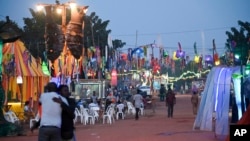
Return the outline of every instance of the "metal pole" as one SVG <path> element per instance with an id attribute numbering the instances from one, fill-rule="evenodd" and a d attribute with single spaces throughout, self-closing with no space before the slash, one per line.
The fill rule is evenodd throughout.
<path id="1" fill-rule="evenodd" d="M 241 60 L 240 67 L 240 72 L 242 76 L 241 79 L 241 101 L 242 115 L 245 111 L 245 100 L 243 90 L 243 83 L 244 79 L 243 66 L 243 46 L 241 46 L 241 53 L 240 60 Z"/>

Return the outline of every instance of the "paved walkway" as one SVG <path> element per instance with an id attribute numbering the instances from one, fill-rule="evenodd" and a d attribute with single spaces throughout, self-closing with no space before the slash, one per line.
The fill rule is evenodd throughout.
<path id="1" fill-rule="evenodd" d="M 157 101 L 156 111 L 154 114 L 151 109 L 146 109 L 146 115 L 142 116 L 138 121 L 134 120 L 134 116 L 126 116 L 124 120 L 116 120 L 115 123 L 110 125 L 106 124 L 98 123 L 94 125 L 83 125 L 79 123 L 76 124 L 76 135 L 77 141 L 169 141 L 173 140 L 178 141 L 223 141 L 225 137 L 219 136 L 215 137 L 214 133 L 209 131 L 201 131 L 197 130 L 195 131 L 191 129 L 193 125 L 195 117 L 192 113 L 192 109 L 190 99 L 191 95 L 177 95 L 177 103 L 174 109 L 174 118 L 167 118 L 165 103 Z M 4 137 L 0 138 L 1 141 L 37 141 L 38 130 L 33 133 L 27 132 L 27 136 L 9 137 Z"/>

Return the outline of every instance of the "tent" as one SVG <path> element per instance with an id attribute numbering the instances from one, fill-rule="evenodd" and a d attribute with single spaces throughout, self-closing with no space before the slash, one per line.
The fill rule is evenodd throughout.
<path id="1" fill-rule="evenodd" d="M 199 109 L 194 124 L 194 129 L 198 129 L 207 131 L 211 131 L 215 130 L 215 134 L 218 135 L 228 135 L 229 133 L 229 110 L 230 90 L 233 88 L 236 101 L 237 113 L 239 120 L 242 116 L 241 103 L 242 103 L 241 98 L 241 88 L 240 90 L 241 81 L 240 77 L 234 77 L 235 75 L 242 76 L 238 74 L 240 74 L 240 69 L 242 69 L 239 66 L 235 67 L 214 67 L 210 72 L 207 77 L 207 78 L 204 90 L 202 96 Z M 215 119 L 215 124 L 213 127 L 213 119 Z"/>
<path id="2" fill-rule="evenodd" d="M 15 99 L 19 101 L 23 102 L 32 98 L 32 100 L 37 101 L 37 100 L 39 96 L 43 91 L 44 86 L 49 82 L 50 78 L 50 76 L 43 73 L 42 68 L 42 66 L 39 60 L 34 58 L 25 47 L 23 42 L 19 40 L 16 41 L 12 43 L 8 43 L 4 44 L 3 49 L 3 62 L 2 60 L 3 74 L 2 81 L 5 92 L 5 97 L 9 97 L 5 99 L 5 104 L 7 104 L 7 99 Z"/>

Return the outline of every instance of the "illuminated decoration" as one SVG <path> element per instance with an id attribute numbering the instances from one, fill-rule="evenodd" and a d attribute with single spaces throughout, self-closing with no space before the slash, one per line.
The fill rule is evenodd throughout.
<path id="1" fill-rule="evenodd" d="M 184 58 L 185 57 L 185 53 L 186 52 L 182 51 L 181 44 L 178 42 L 179 49 L 176 51 L 176 57 L 179 58 Z"/>
<path id="2" fill-rule="evenodd" d="M 214 56 L 214 62 L 216 66 L 220 64 L 220 62 L 219 57 L 217 53 L 215 53 Z"/>
<path id="3" fill-rule="evenodd" d="M 45 36 L 46 44 L 46 56 L 49 61 L 51 65 L 47 65 L 50 67 L 51 73 L 50 75 L 55 76 L 61 77 L 61 82 L 65 82 L 63 79 L 77 74 L 77 78 L 80 73 L 84 66 L 82 66 L 84 60 L 83 59 L 84 54 L 83 49 L 83 41 L 82 39 L 84 35 L 82 33 L 84 26 L 83 18 L 87 12 L 88 6 L 77 6 L 75 2 L 59 3 L 57 0 L 56 4 L 37 4 L 37 10 L 40 11 L 44 8 L 45 12 L 46 25 L 45 27 L 46 31 Z M 62 21 L 61 25 L 57 25 L 54 19 L 53 11 L 57 11 L 61 16 Z M 68 23 L 66 18 L 68 9 L 70 9 L 70 20 Z M 101 60 L 97 54 L 97 60 L 99 66 Z M 74 58 L 78 63 L 72 63 Z M 84 73 L 87 74 L 87 72 Z"/>
<path id="4" fill-rule="evenodd" d="M 208 63 L 212 62 L 212 56 L 210 55 L 205 55 L 205 62 Z"/>
<path id="5" fill-rule="evenodd" d="M 176 57 L 179 58 L 184 58 L 185 56 L 185 52 L 181 50 L 177 50 L 176 53 Z"/>
<path id="6" fill-rule="evenodd" d="M 163 50 L 163 57 L 165 58 L 169 56 L 169 55 L 168 51 Z"/>
<path id="7" fill-rule="evenodd" d="M 173 52 L 172 60 L 173 58 L 173 60 L 177 60 L 180 59 L 176 57 L 176 52 Z"/>
<path id="8" fill-rule="evenodd" d="M 131 56 L 134 56 L 132 55 L 136 53 L 139 57 L 141 54 L 142 52 L 143 54 L 143 49 L 139 47 L 137 49 L 136 47 L 133 51 L 132 49 Z"/>
<path id="9" fill-rule="evenodd" d="M 219 56 L 216 50 L 215 40 L 213 38 L 213 57 L 214 65 L 216 65 L 216 66 L 220 64 Z"/>
<path id="10" fill-rule="evenodd" d="M 116 69 L 113 69 L 111 72 L 111 85 L 113 86 L 117 86 L 117 73 Z"/>
<path id="11" fill-rule="evenodd" d="M 194 62 L 197 63 L 199 63 L 200 57 L 199 56 L 195 56 L 194 58 Z"/>
<path id="12" fill-rule="evenodd" d="M 238 120 L 241 118 L 243 113 L 242 114 L 242 110 L 241 101 L 242 103 L 241 98 L 241 79 L 242 75 L 240 74 L 240 70 L 236 70 L 238 71 L 232 74 L 233 82 L 234 86 L 235 98 L 236 103 L 235 103 L 237 107 L 238 111 L 237 109 L 238 113 Z"/>
<path id="13" fill-rule="evenodd" d="M 235 54 L 235 59 L 239 61 L 240 57 L 240 55 L 239 54 Z"/>
<path id="14" fill-rule="evenodd" d="M 215 131 L 216 136 L 217 135 L 227 135 L 229 130 L 229 114 L 228 116 L 229 110 L 230 94 L 231 86 L 233 86 L 234 86 L 235 97 L 236 101 L 235 105 L 237 109 L 238 118 L 240 119 L 242 116 L 241 104 L 240 89 L 240 79 L 238 74 L 240 73 L 240 67 L 213 67 L 209 74 L 208 73 L 203 93 L 201 98 L 200 107 L 196 116 L 195 122 L 193 127 L 201 130 L 210 131 Z M 216 118 L 216 123 L 213 122 L 212 118 Z M 214 114 L 216 116 L 211 116 Z M 233 85 L 232 84 L 232 79 L 233 81 Z M 236 78 L 233 77 L 236 76 Z"/>
<path id="15" fill-rule="evenodd" d="M 42 65 L 42 70 L 44 74 L 49 76 L 50 74 L 50 73 L 47 66 L 45 62 L 43 62 Z"/>
<path id="16" fill-rule="evenodd" d="M 23 82 L 22 76 L 17 76 L 17 80 L 16 78 L 17 82 L 17 84 L 22 84 Z"/>
<path id="17" fill-rule="evenodd" d="M 207 73 L 211 71 L 209 70 L 205 70 L 203 71 L 199 71 L 201 72 L 197 73 L 190 71 L 184 72 L 178 77 L 171 77 L 163 75 L 159 76 L 153 76 L 156 78 L 169 79 L 170 82 L 173 83 L 171 82 L 176 82 L 180 80 L 184 80 L 188 79 L 199 78 L 201 77 L 201 74 L 207 74 Z M 130 72 L 126 73 L 119 73 L 116 75 L 121 76 L 131 75 L 135 73 L 141 73 L 141 71 L 135 70 L 130 70 Z M 147 70 L 145 74 L 147 75 Z M 149 75 L 150 77 L 150 72 Z"/>

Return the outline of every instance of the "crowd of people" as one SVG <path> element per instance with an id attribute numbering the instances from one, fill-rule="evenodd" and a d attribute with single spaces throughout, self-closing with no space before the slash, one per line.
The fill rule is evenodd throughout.
<path id="1" fill-rule="evenodd" d="M 68 85 L 62 85 L 58 86 L 53 82 L 49 82 L 45 88 L 45 92 L 40 96 L 38 109 L 37 116 L 39 116 L 39 120 L 31 127 L 31 131 L 38 128 L 39 131 L 38 138 L 39 141 L 60 141 L 58 140 L 67 141 L 71 141 L 75 140 L 74 135 L 75 126 L 74 128 L 75 109 L 79 106 L 74 98 L 70 98 L 70 93 Z M 89 103 L 84 107 L 89 108 L 96 107 L 100 108 L 100 111 L 105 112 L 110 104 L 116 104 L 117 110 L 121 108 L 125 111 L 128 107 L 127 103 L 127 99 L 125 99 L 120 95 L 118 94 L 117 89 L 113 89 L 109 86 L 106 92 L 106 96 L 104 99 L 98 98 L 97 94 L 94 90 L 91 95 Z M 174 90 L 172 90 L 169 84 L 166 89 L 164 85 L 162 85 L 159 92 L 160 97 L 160 101 L 165 101 L 167 109 L 167 118 L 173 118 L 174 108 L 175 103 L 176 105 L 176 94 Z M 140 90 L 138 89 L 132 93 L 132 97 L 129 101 L 135 106 L 135 120 L 139 120 L 139 113 L 142 107 L 145 107 L 145 102 L 149 101 L 153 104 L 151 105 L 154 113 L 155 98 L 150 97 L 150 100 L 147 100 L 148 97 L 143 97 Z M 197 91 L 193 91 L 193 94 L 191 98 L 191 102 L 193 106 L 193 114 L 197 114 L 198 104 L 198 96 Z M 25 113 L 31 118 L 34 118 L 35 116 L 33 112 L 29 106 L 28 100 L 25 104 L 24 109 Z"/>

